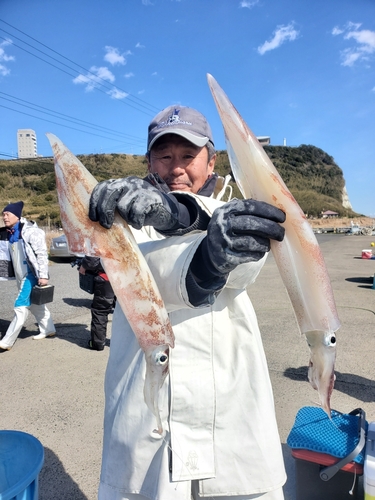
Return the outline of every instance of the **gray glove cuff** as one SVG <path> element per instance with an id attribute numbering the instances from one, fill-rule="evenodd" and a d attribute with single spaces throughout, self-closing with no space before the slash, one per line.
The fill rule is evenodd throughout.
<path id="1" fill-rule="evenodd" d="M 224 287 L 227 279 L 220 277 L 213 277 L 209 280 L 198 284 L 190 268 L 186 276 L 186 286 L 190 303 L 195 307 L 201 307 L 213 304 L 217 296 Z"/>
<path id="2" fill-rule="evenodd" d="M 169 230 L 159 230 L 157 231 L 166 236 L 179 236 L 190 233 L 195 230 L 206 230 L 210 221 L 210 216 L 202 209 L 194 198 L 188 195 L 185 195 L 181 193 L 171 193 L 169 198 L 175 198 L 179 206 L 179 224 Z"/>

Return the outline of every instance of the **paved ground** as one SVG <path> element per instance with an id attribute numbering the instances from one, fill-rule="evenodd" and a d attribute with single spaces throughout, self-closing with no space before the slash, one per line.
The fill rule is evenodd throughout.
<path id="1" fill-rule="evenodd" d="M 92 500 L 96 498 L 101 456 L 103 404 L 103 380 L 109 349 L 99 353 L 86 349 L 89 333 L 90 311 L 90 296 L 79 289 L 77 271 L 67 263 L 50 263 L 51 281 L 55 286 L 55 300 L 50 306 L 59 333 L 56 338 L 39 341 L 31 340 L 36 328 L 31 317 L 12 350 L 0 354 L 2 388 L 0 411 L 0 428 L 26 431 L 36 436 L 45 447 L 45 463 L 40 474 L 40 500 Z M 337 379 L 332 400 L 332 408 L 344 412 L 360 407 L 365 409 L 368 421 L 375 421 L 375 295 L 370 278 L 375 274 L 375 261 L 360 259 L 362 249 L 370 248 L 371 236 L 318 235 L 332 282 L 342 326 L 338 333 Z M 285 442 L 299 407 L 314 404 L 317 400 L 316 394 L 306 381 L 308 350 L 305 339 L 299 337 L 293 312 L 272 256 L 268 260 L 257 282 L 249 291 L 257 312 L 266 350 L 274 390 L 276 410 L 288 476 L 284 490 L 286 500 L 295 500 L 294 461 Z M 15 283 L 1 282 L 0 329 L 3 333 L 12 317 L 12 302 L 15 291 Z"/>

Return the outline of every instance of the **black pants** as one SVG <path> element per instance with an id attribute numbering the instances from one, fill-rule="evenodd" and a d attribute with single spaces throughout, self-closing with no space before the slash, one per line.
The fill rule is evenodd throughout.
<path id="1" fill-rule="evenodd" d="M 94 281 L 94 294 L 91 309 L 91 334 L 92 346 L 100 349 L 104 347 L 106 340 L 106 333 L 108 320 L 108 316 L 112 311 L 115 304 L 115 296 L 110 282 L 105 280 L 99 276 L 95 276 Z"/>

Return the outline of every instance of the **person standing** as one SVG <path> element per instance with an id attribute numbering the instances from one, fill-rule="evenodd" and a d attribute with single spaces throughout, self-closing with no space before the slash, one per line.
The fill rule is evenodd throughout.
<path id="1" fill-rule="evenodd" d="M 82 261 L 79 268 L 79 273 L 84 274 L 87 272 L 94 274 L 94 291 L 93 300 L 91 306 L 91 339 L 87 345 L 91 350 L 102 351 L 105 345 L 108 320 L 108 316 L 112 312 L 115 305 L 115 296 L 111 285 L 98 257 L 93 257 L 85 256 Z"/>
<path id="2" fill-rule="evenodd" d="M 274 206 L 251 199 L 234 199 L 224 203 L 219 199 L 223 189 L 217 190 L 219 178 L 214 171 L 216 157 L 211 130 L 204 116 L 192 108 L 176 105 L 160 112 L 151 122 L 148 129 L 147 155 L 149 175 L 144 180 L 133 177 L 104 181 L 95 187 L 91 196 L 89 218 L 107 228 L 111 227 L 116 210 L 134 229 L 135 237 L 157 284 L 168 312 L 175 336 L 175 347 L 169 350 L 169 374 L 160 390 L 159 404 L 164 433 L 155 433 L 155 417 L 144 402 L 145 357 L 118 303 L 114 312 L 110 352 L 105 379 L 105 408 L 102 464 L 98 500 L 187 500 L 204 498 L 230 500 L 283 500 L 282 487 L 286 478 L 266 358 L 256 316 L 247 291 L 261 271 L 270 248 L 270 240 L 283 241 L 285 214 Z"/>
<path id="3" fill-rule="evenodd" d="M 0 350 L 10 350 L 16 341 L 30 310 L 35 317 L 39 328 L 39 335 L 32 336 L 34 340 L 41 340 L 55 335 L 56 331 L 50 312 L 45 304 L 39 305 L 31 304 L 31 294 L 33 286 L 38 285 L 43 286 L 48 284 L 49 277 L 48 268 L 48 254 L 45 235 L 44 231 L 38 227 L 36 223 L 22 218 L 23 201 L 7 204 L 2 212 L 4 227 L 0 229 L 0 244 L 1 254 L 0 270 L 2 278 L 16 277 L 18 292 L 14 306 L 14 317 L 0 343 Z"/>

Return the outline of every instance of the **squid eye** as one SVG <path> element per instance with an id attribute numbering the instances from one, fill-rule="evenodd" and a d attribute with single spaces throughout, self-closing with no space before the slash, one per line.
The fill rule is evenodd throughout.
<path id="1" fill-rule="evenodd" d="M 324 344 L 329 347 L 332 346 L 334 346 L 336 343 L 336 338 L 335 334 L 329 334 L 325 337 L 324 342 Z"/>
<path id="2" fill-rule="evenodd" d="M 163 365 L 167 363 L 168 361 L 168 355 L 164 352 L 160 353 L 157 353 L 155 357 L 155 360 L 156 364 L 161 365 Z"/>

